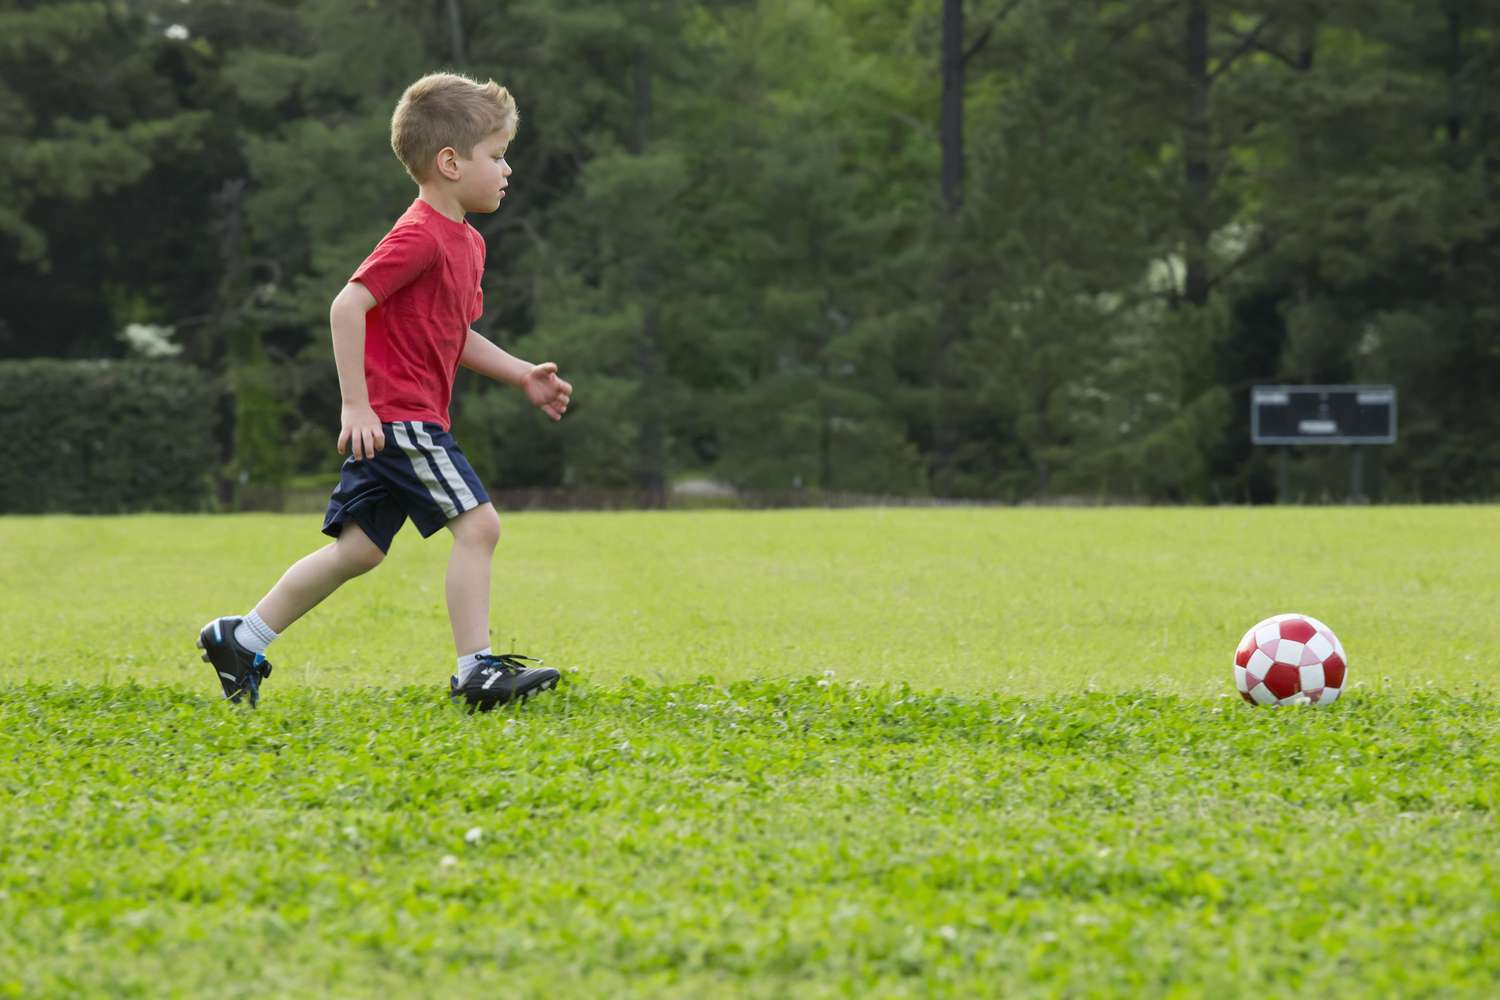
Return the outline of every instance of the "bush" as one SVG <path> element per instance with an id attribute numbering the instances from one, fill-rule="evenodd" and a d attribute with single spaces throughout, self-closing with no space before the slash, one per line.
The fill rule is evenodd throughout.
<path id="1" fill-rule="evenodd" d="M 0 512 L 108 513 L 147 510 L 199 511 L 212 505 L 213 475 L 219 464 L 216 436 L 221 388 L 217 381 L 188 365 L 162 361 L 64 361 L 47 359 L 0 363 L 0 420 L 8 444 L 6 459 L 0 466 Z"/>

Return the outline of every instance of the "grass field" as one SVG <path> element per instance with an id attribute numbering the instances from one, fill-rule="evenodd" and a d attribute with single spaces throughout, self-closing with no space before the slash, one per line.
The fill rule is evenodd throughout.
<path id="1" fill-rule="evenodd" d="M 568 670 L 562 690 L 519 710 L 464 717 L 441 698 L 451 659 L 440 577 L 448 543 L 402 534 L 386 565 L 342 591 L 279 640 L 259 712 L 225 706 L 191 642 L 203 620 L 248 609 L 288 563 L 319 542 L 314 518 L 259 517 L 0 518 L 0 995 L 35 996 L 1186 996 L 1495 996 L 1500 990 L 1500 848 L 1495 819 L 1500 763 L 1500 509 L 1482 508 L 1263 510 L 973 510 L 509 516 L 497 566 L 495 637 Z M 1332 709 L 1251 710 L 1233 694 L 1228 660 L 1241 633 L 1258 619 L 1288 609 L 1315 615 L 1337 629 L 1351 657 L 1350 685 Z"/>

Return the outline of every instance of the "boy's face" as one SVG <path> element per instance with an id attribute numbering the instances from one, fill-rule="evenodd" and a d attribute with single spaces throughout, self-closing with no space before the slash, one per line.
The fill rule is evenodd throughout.
<path id="1" fill-rule="evenodd" d="M 508 131 L 500 131 L 487 136 L 475 145 L 469 156 L 459 158 L 460 176 L 455 192 L 466 212 L 489 213 L 497 210 L 504 196 L 512 170 L 504 158 L 512 137 Z"/>

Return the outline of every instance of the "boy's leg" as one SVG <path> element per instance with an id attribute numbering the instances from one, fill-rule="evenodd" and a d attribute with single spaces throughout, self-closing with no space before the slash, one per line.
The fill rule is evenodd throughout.
<path id="1" fill-rule="evenodd" d="M 492 504 L 484 503 L 447 522 L 454 539 L 445 581 L 446 596 L 457 654 L 462 658 L 489 648 L 489 611 L 492 561 L 500 533 L 499 518 Z"/>
<path id="2" fill-rule="evenodd" d="M 489 614 L 491 566 L 500 531 L 498 516 L 488 501 L 446 522 L 454 538 L 446 579 L 446 591 L 459 668 L 450 683 L 450 697 L 482 712 L 513 700 L 524 701 L 535 693 L 557 687 L 559 671 L 541 666 L 526 667 L 527 657 L 510 654 L 493 655 L 489 646 Z"/>
<path id="3" fill-rule="evenodd" d="M 385 554 L 355 521 L 344 522 L 337 540 L 304 557 L 287 570 L 281 578 L 253 609 L 271 630 L 280 633 L 331 594 L 344 583 L 378 566 Z"/>
<path id="4" fill-rule="evenodd" d="M 478 476 L 448 431 L 440 425 L 415 421 L 399 421 L 386 424 L 388 446 L 372 461 L 378 472 L 380 486 L 394 498 L 406 518 L 410 518 L 425 539 L 446 527 L 453 535 L 453 545 L 445 579 L 445 591 L 457 656 L 456 671 L 450 682 L 450 696 L 482 711 L 556 686 L 560 675 L 555 669 L 524 666 L 529 658 L 513 654 L 495 655 L 490 648 L 489 629 L 491 566 L 500 533 L 499 519 Z"/>
<path id="5" fill-rule="evenodd" d="M 346 522 L 338 527 L 338 539 L 294 564 L 246 618 L 220 617 L 201 628 L 197 644 L 221 681 L 226 699 L 237 702 L 247 694 L 252 707 L 258 702 L 260 681 L 270 675 L 271 667 L 262 654 L 270 640 L 348 580 L 378 565 L 385 555 L 356 522 Z"/>

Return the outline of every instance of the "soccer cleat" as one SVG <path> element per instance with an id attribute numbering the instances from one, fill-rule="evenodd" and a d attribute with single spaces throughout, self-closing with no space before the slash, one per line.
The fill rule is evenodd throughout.
<path id="1" fill-rule="evenodd" d="M 489 712 L 495 706 L 517 700 L 524 702 L 533 694 L 556 688 L 560 676 L 557 670 L 541 666 L 529 667 L 518 661 L 528 661 L 541 664 L 540 660 L 517 654 L 499 654 L 480 657 L 477 665 L 461 686 L 456 674 L 450 680 L 450 699 L 457 703 L 463 699 L 471 711 Z"/>
<path id="2" fill-rule="evenodd" d="M 235 640 L 234 631 L 243 619 L 235 617 L 223 617 L 208 623 L 200 632 L 196 645 L 203 650 L 202 660 L 213 666 L 223 689 L 225 698 L 232 702 L 239 702 L 246 693 L 253 708 L 258 704 L 260 682 L 271 675 L 272 665 L 262 654 L 251 652 Z"/>

